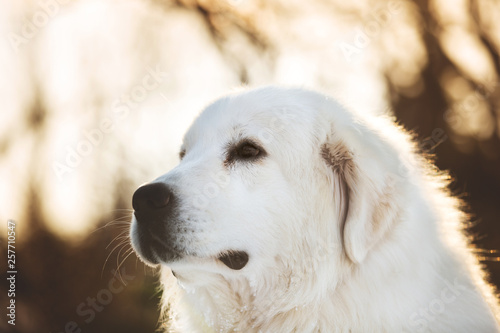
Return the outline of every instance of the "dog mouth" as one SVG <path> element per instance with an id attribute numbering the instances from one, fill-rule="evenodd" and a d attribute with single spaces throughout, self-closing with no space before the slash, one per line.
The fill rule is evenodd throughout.
<path id="1" fill-rule="evenodd" d="M 219 260 L 229 268 L 233 270 L 240 270 L 245 267 L 249 260 L 249 256 L 247 252 L 243 251 L 229 251 L 223 253 L 217 257 L 218 259 Z"/>

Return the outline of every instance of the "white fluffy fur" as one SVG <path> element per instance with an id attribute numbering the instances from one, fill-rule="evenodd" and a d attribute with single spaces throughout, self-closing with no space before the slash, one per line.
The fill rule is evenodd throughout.
<path id="1" fill-rule="evenodd" d="M 180 235 L 186 256 L 182 260 L 161 265 L 165 296 L 166 328 L 176 332 L 453 332 L 499 332 L 499 304 L 462 231 L 466 218 L 459 208 L 460 202 L 446 191 L 447 177 L 418 155 L 410 137 L 388 119 L 376 119 L 349 111 L 329 97 L 310 91 L 272 87 L 266 87 L 222 98 L 208 107 L 194 123 L 186 135 L 183 147 L 187 154 L 177 167 L 157 180 L 173 186 L 181 201 L 180 218 L 193 232 Z M 227 145 L 242 138 L 252 138 L 264 147 L 268 156 L 255 163 L 236 163 L 229 167 L 223 163 Z M 220 252 L 233 249 L 246 250 L 251 258 L 243 270 L 233 271 L 216 259 Z M 177 278 L 172 277 L 170 269 L 175 271 Z"/>

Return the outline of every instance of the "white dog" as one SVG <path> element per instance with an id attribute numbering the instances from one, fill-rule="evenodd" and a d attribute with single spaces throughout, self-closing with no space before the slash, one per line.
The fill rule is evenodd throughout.
<path id="1" fill-rule="evenodd" d="M 133 248 L 146 263 L 161 266 L 167 307 L 167 326 L 171 331 L 192 332 L 447 332 L 482 333 L 499 332 L 499 306 L 492 287 L 485 281 L 485 276 L 462 231 L 466 217 L 459 209 L 460 202 L 446 191 L 447 178 L 419 156 L 409 136 L 387 119 L 374 119 L 349 111 L 327 96 L 305 90 L 267 87 L 222 98 L 208 107 L 194 123 L 186 135 L 181 150 L 181 163 L 171 171 L 137 190 L 133 197 L 134 216 L 131 228 Z"/>

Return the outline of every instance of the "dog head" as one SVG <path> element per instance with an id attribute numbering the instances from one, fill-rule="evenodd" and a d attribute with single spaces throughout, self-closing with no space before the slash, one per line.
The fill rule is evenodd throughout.
<path id="1" fill-rule="evenodd" d="M 392 200 L 402 188 L 395 183 L 401 175 L 398 154 L 382 137 L 387 134 L 377 132 L 333 100 L 317 93 L 303 90 L 268 87 L 222 98 L 205 109 L 186 133 L 180 152 L 181 161 L 177 167 L 136 191 L 133 197 L 134 216 L 131 229 L 132 246 L 146 263 L 167 265 L 177 272 L 203 271 L 231 276 L 237 274 L 264 274 L 277 268 L 307 271 L 313 264 L 315 269 L 337 272 L 343 263 L 360 263 L 396 222 L 398 209 Z"/>

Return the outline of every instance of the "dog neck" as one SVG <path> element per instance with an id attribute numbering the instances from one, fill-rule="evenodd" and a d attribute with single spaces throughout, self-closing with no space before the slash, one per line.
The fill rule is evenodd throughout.
<path id="1" fill-rule="evenodd" d="M 336 283 L 333 278 L 323 281 L 317 280 L 322 276 L 328 276 L 328 272 L 319 272 L 323 270 L 332 272 L 334 267 L 340 267 L 338 262 L 328 265 L 324 261 L 320 267 L 314 266 L 310 263 L 305 267 L 294 266 L 293 269 L 283 266 L 267 270 L 271 272 L 279 272 L 279 274 L 257 274 L 253 277 L 243 276 L 236 278 L 225 278 L 220 274 L 203 274 L 203 285 L 190 283 L 189 278 L 196 275 L 191 274 L 187 275 L 176 273 L 177 279 L 165 268 L 163 279 L 165 286 L 164 303 L 169 303 L 168 326 L 179 332 L 227 332 L 237 330 L 248 332 L 266 332 L 291 331 L 320 331 L 322 323 L 320 319 L 319 310 L 327 302 L 331 302 Z M 316 286 L 315 291 L 311 291 L 311 285 Z M 250 326 L 253 331 L 247 331 Z"/>
<path id="2" fill-rule="evenodd" d="M 170 313 L 171 325 L 178 328 L 180 332 L 205 332 L 209 331 L 218 332 L 225 332 L 243 330 L 247 332 L 250 326 L 256 332 L 276 332 L 281 330 L 285 327 L 289 327 L 293 330 L 303 331 L 299 329 L 307 323 L 296 323 L 297 318 L 310 318 L 310 316 L 297 316 L 298 312 L 313 313 L 310 304 L 319 305 L 318 301 L 306 300 L 312 296 L 299 297 L 302 293 L 300 286 L 296 285 L 291 275 L 288 282 L 279 284 L 265 283 L 274 289 L 258 290 L 252 287 L 252 282 L 246 278 L 227 280 L 221 276 L 211 280 L 210 284 L 189 289 L 178 287 L 183 295 L 173 302 L 178 303 L 170 308 L 180 313 Z M 317 321 L 311 321 L 308 326 L 314 325 Z M 189 321 L 184 321 L 183 318 L 189 318 Z M 283 286 L 281 290 L 275 286 Z"/>

